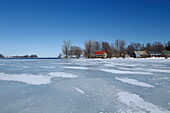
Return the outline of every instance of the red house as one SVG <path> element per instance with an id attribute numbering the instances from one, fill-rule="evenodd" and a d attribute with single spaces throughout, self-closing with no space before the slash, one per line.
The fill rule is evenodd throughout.
<path id="1" fill-rule="evenodd" d="M 96 58 L 107 58 L 107 52 L 105 51 L 97 51 L 95 52 Z"/>

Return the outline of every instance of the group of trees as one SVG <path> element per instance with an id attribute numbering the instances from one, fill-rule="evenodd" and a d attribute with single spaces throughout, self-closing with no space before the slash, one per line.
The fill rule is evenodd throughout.
<path id="1" fill-rule="evenodd" d="M 17 56 L 7 57 L 10 58 L 35 58 L 39 57 L 35 54 L 31 54 L 33 55 L 28 56 L 30 55 L 19 56 L 15 55 Z M 5 58 L 3 54 L 0 54 L 0 58 Z"/>
<path id="2" fill-rule="evenodd" d="M 82 53 L 82 49 L 78 46 L 72 46 L 71 47 L 72 43 L 71 41 L 64 41 L 62 47 L 62 51 L 66 58 L 68 58 L 69 55 L 71 57 L 76 56 L 76 58 L 80 58 L 80 57 Z M 58 56 L 61 57 L 61 54 Z"/>
<path id="3" fill-rule="evenodd" d="M 0 58 L 4 58 L 3 54 L 0 54 Z"/>
<path id="4" fill-rule="evenodd" d="M 109 43 L 104 41 L 100 42 L 99 41 L 89 40 L 84 42 L 84 49 L 79 48 L 81 47 L 75 46 L 71 46 L 71 41 L 64 41 L 63 45 L 62 46 L 62 51 L 66 58 L 68 58 L 68 56 L 73 57 L 74 54 L 78 59 L 82 54 L 87 58 L 94 58 L 95 56 L 95 52 L 98 51 L 107 51 L 109 59 L 110 58 L 114 56 L 115 57 L 122 57 L 126 54 L 133 56 L 133 52 L 136 51 L 151 51 L 160 52 L 164 50 L 170 50 L 170 41 L 164 44 L 160 42 L 149 43 L 143 44 L 136 42 L 131 42 L 128 46 L 125 40 L 121 40 L 117 39 L 112 43 L 111 44 Z"/>
<path id="5" fill-rule="evenodd" d="M 12 58 L 37 58 L 39 57 L 35 54 L 31 54 L 33 55 L 28 56 L 30 55 L 18 56 L 12 56 Z"/>
<path id="6" fill-rule="evenodd" d="M 116 57 L 120 57 L 121 55 L 125 55 L 126 51 L 125 44 L 126 46 L 126 41 L 122 40 L 120 40 L 116 39 L 114 43 L 109 44 L 108 42 L 102 41 L 102 42 L 90 40 L 86 41 L 85 43 L 84 56 L 88 58 L 92 58 L 95 57 L 95 52 L 98 51 L 106 51 L 108 53 L 108 57 L 110 58 L 114 55 Z"/>

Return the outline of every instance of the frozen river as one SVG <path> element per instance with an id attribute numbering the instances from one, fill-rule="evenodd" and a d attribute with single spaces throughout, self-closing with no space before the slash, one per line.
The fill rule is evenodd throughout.
<path id="1" fill-rule="evenodd" d="M 170 59 L 73 59 L 37 60 L 26 59 L 20 60 L 16 60 L 12 59 L 4 60 L 0 59 L 0 113 L 170 113 Z"/>

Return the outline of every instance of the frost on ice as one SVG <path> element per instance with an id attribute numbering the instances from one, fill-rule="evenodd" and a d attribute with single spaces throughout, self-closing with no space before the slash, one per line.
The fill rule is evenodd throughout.
<path id="1" fill-rule="evenodd" d="M 14 81 L 23 82 L 29 84 L 35 85 L 48 84 L 51 82 L 51 78 L 57 77 L 68 78 L 76 78 L 77 76 L 72 74 L 61 72 L 50 72 L 48 75 L 50 76 L 41 75 L 25 74 L 10 74 L 0 73 L 0 80 Z"/>
<path id="2" fill-rule="evenodd" d="M 101 69 L 99 70 L 103 71 L 116 74 L 151 74 L 153 73 L 145 72 L 140 72 L 128 71 L 122 70 L 108 69 Z"/>
<path id="3" fill-rule="evenodd" d="M 141 82 L 137 80 L 128 78 L 120 78 L 116 77 L 115 79 L 120 81 L 126 83 L 139 86 L 144 87 L 152 87 L 150 88 L 154 87 L 154 86 L 147 83 Z"/>
<path id="4" fill-rule="evenodd" d="M 85 94 L 84 91 L 76 87 L 75 86 L 75 90 L 82 94 Z"/>
<path id="5" fill-rule="evenodd" d="M 51 82 L 51 77 L 39 75 L 25 74 L 10 74 L 0 73 L 0 80 L 14 81 L 23 82 L 25 83 L 34 85 L 47 84 Z"/>
<path id="6" fill-rule="evenodd" d="M 130 113 L 134 111 L 138 112 L 139 113 L 149 113 L 147 112 L 152 113 L 170 113 L 170 111 L 168 111 L 151 103 L 147 102 L 144 100 L 138 95 L 132 93 L 124 92 L 126 91 L 122 91 L 118 93 L 118 97 L 119 101 L 124 103 L 128 106 L 124 109 L 130 112 L 127 113 Z M 126 111 L 121 111 L 124 112 Z"/>
<path id="7" fill-rule="evenodd" d="M 0 107 L 1 105 L 0 113 L 70 113 L 170 113 L 170 73 L 170 59 L 80 59 L 44 60 L 4 60 L 0 59 Z M 18 84 L 18 82 L 22 82 L 24 84 Z"/>

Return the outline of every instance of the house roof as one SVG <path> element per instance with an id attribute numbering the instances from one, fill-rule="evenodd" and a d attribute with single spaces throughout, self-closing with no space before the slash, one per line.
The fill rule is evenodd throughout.
<path id="1" fill-rule="evenodd" d="M 147 52 L 145 51 L 134 51 L 135 54 L 146 55 L 147 55 Z"/>
<path id="2" fill-rule="evenodd" d="M 105 51 L 96 51 L 96 55 L 101 55 L 99 54 L 108 53 Z"/>

